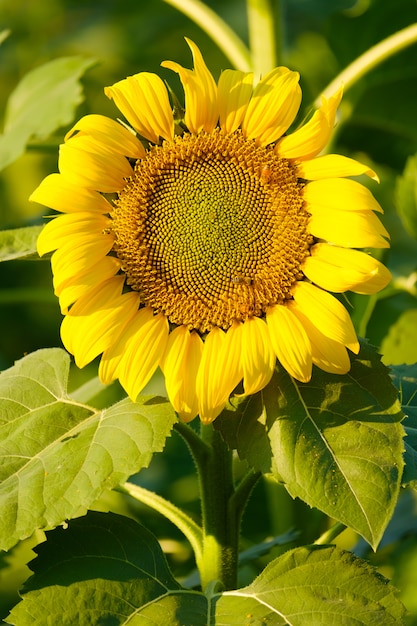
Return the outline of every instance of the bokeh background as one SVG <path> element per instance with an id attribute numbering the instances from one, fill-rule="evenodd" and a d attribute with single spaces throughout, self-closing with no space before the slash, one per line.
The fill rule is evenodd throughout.
<path id="1" fill-rule="evenodd" d="M 392 237 L 392 247 L 380 256 L 393 273 L 393 284 L 376 297 L 349 296 L 347 304 L 359 333 L 379 348 L 387 365 L 417 362 L 417 47 L 413 45 L 390 58 L 355 84 L 345 95 L 332 149 L 370 164 L 379 173 L 381 184 L 370 183 L 370 188 L 385 210 L 383 220 Z M 0 31 L 10 31 L 0 47 L 0 119 L 4 118 L 9 97 L 27 73 L 59 57 L 78 56 L 92 61 L 82 80 L 84 98 L 75 117 L 92 112 L 117 117 L 115 106 L 104 96 L 103 87 L 139 71 L 155 71 L 167 80 L 181 99 L 181 89 L 176 75 L 159 67 L 162 60 L 170 59 L 191 67 L 190 54 L 183 36 L 191 37 L 199 46 L 215 77 L 231 63 L 201 28 L 163 0 L 0 0 Z M 417 0 L 271 0 L 277 18 L 278 62 L 300 72 L 303 98 L 299 122 L 307 115 L 320 92 L 350 63 L 376 43 L 417 21 Z M 39 348 L 60 346 L 59 329 L 61 317 L 53 289 L 48 261 L 30 260 L 0 263 L 0 370 L 11 366 L 16 359 Z M 9 229 L 41 223 L 48 210 L 27 200 L 44 176 L 57 170 L 57 148 L 70 124 L 47 137 L 33 137 L 24 154 L 0 172 L 0 229 Z M 417 506 L 413 491 L 404 493 L 398 512 L 376 557 L 352 535 L 344 538 L 346 546 L 371 559 L 399 587 L 402 598 L 410 612 L 407 624 L 417 624 Z M 299 543 L 311 542 L 329 522 L 323 515 L 289 499 L 283 489 L 266 481 L 258 485 L 244 519 L 243 548 L 294 528 L 300 529 Z M 163 455 L 156 455 L 151 467 L 140 475 L 141 484 L 158 491 L 193 513 L 198 513 L 197 485 L 185 445 L 174 435 Z M 137 516 L 158 535 L 179 576 L 188 575 L 191 559 L 189 548 L 172 528 L 149 511 L 134 508 L 114 495 L 96 505 Z M 24 566 L 36 537 L 0 558 L 0 618 L 17 599 L 17 588 L 30 571 Z M 249 42 L 245 0 L 209 0 L 205 3 L 218 13 L 245 42 Z M 71 386 L 81 384 L 96 372 L 94 364 L 82 372 L 72 371 Z M 242 584 L 247 583 L 270 556 L 242 569 Z M 122 391 L 115 386 L 96 401 L 103 404 L 119 397 Z"/>

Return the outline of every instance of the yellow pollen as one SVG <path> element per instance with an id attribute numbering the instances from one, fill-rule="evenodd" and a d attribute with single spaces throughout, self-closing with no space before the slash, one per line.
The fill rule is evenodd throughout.
<path id="1" fill-rule="evenodd" d="M 304 207 L 301 185 L 290 162 L 277 156 L 271 147 L 260 147 L 245 139 L 240 132 L 228 135 L 217 129 L 211 133 L 187 134 L 151 148 L 144 159 L 137 161 L 134 175 L 121 192 L 112 213 L 112 227 L 115 237 L 114 252 L 122 262 L 127 284 L 139 293 L 144 304 L 164 313 L 172 324 L 184 325 L 203 333 L 217 326 L 227 330 L 235 319 L 243 321 L 252 316 L 262 316 L 270 305 L 291 299 L 291 286 L 303 277 L 300 267 L 313 241 L 307 227 L 309 216 Z"/>

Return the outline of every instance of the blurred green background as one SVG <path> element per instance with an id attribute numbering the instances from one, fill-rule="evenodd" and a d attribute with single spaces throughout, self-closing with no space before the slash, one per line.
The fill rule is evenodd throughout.
<path id="1" fill-rule="evenodd" d="M 384 222 L 392 236 L 392 247 L 380 256 L 393 273 L 393 284 L 374 298 L 349 295 L 347 304 L 359 333 L 381 349 L 385 364 L 413 363 L 417 361 L 417 163 L 417 50 L 416 44 L 400 52 L 361 79 L 344 97 L 332 150 L 371 164 L 381 177 L 381 185 L 368 185 L 385 210 Z M 162 0 L 44 0 L 0 0 L 0 31 L 11 31 L 0 47 L 0 119 L 5 113 L 9 96 L 28 72 L 56 58 L 76 55 L 95 61 L 82 78 L 84 99 L 76 114 L 99 113 L 117 117 L 115 106 L 104 96 L 103 87 L 139 71 L 159 72 L 182 98 L 177 76 L 159 66 L 167 58 L 191 67 L 190 55 L 183 36 L 191 37 L 199 46 L 215 77 L 231 63 L 196 24 Z M 299 123 L 319 94 L 349 63 L 384 38 L 417 21 L 417 0 L 272 0 L 271 4 L 280 18 L 276 23 L 279 63 L 300 71 L 303 97 Z M 33 260 L 0 263 L 0 369 L 7 368 L 23 355 L 39 348 L 61 345 L 59 337 L 60 313 L 53 293 L 49 262 Z M 23 155 L 0 172 L 0 229 L 40 224 L 47 210 L 27 200 L 44 176 L 57 170 L 57 148 L 67 129 L 62 127 L 52 137 L 34 138 Z M 328 523 L 325 517 L 290 499 L 280 487 L 264 482 L 257 487 L 244 520 L 244 548 L 296 526 L 301 531 L 299 543 L 311 542 Z M 399 512 L 381 550 L 373 557 L 363 546 L 356 549 L 373 560 L 401 589 L 402 598 L 410 611 L 409 624 L 417 624 L 417 533 L 416 500 L 412 492 L 406 492 Z M 174 435 L 164 455 L 156 455 L 150 469 L 141 474 L 141 483 L 173 499 L 178 504 L 197 514 L 197 486 L 185 445 Z M 97 505 L 140 516 L 161 539 L 179 575 L 185 575 L 190 565 L 190 552 L 180 536 L 149 511 L 132 509 L 127 502 L 111 496 Z M 26 542 L 4 558 L 0 556 L 0 617 L 7 614 L 7 609 L 17 598 L 16 591 L 21 580 L 29 574 L 23 563 L 30 557 L 30 542 Z M 209 0 L 206 4 L 215 11 L 248 43 L 245 0 Z M 96 372 L 94 365 L 81 373 L 73 371 L 73 386 L 81 383 Z M 246 583 L 266 561 L 262 560 L 242 571 L 242 583 Z M 104 404 L 119 396 L 119 389 L 115 386 L 96 402 Z M 356 537 L 345 537 L 346 547 L 354 546 Z"/>

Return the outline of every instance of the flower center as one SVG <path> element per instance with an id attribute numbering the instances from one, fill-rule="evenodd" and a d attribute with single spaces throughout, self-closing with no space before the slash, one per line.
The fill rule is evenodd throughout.
<path id="1" fill-rule="evenodd" d="M 238 133 L 227 135 L 217 129 L 211 133 L 186 134 L 162 145 L 152 147 L 145 158 L 137 162 L 134 175 L 119 195 L 112 215 L 115 238 L 114 251 L 121 261 L 127 284 L 139 293 L 144 304 L 164 313 L 172 324 L 184 325 L 204 333 L 216 326 L 227 329 L 235 319 L 242 321 L 252 316 L 262 316 L 268 306 L 291 299 L 291 286 L 303 276 L 300 267 L 312 242 L 307 226 L 309 216 L 303 205 L 302 186 L 291 163 L 277 156 L 272 147 L 259 147 Z"/>

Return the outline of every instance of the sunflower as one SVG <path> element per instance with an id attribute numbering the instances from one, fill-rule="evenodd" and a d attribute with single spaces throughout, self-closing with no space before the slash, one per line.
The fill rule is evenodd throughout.
<path id="1" fill-rule="evenodd" d="M 338 155 L 318 156 L 329 141 L 342 91 L 327 99 L 306 124 L 288 135 L 302 101 L 298 73 L 278 66 L 254 85 L 253 74 L 225 69 L 216 84 L 197 46 L 187 39 L 193 58 L 193 70 L 167 60 L 161 65 L 178 73 L 185 95 L 185 110 L 172 106 L 166 86 L 157 74 L 141 72 L 104 89 L 127 121 L 120 123 L 101 115 L 86 115 L 68 132 L 59 154 L 59 172 L 46 177 L 30 198 L 61 213 L 44 226 L 37 243 L 40 256 L 51 251 L 54 286 L 64 317 L 61 329 L 62 342 L 81 368 L 100 355 L 99 376 L 105 384 L 117 379 L 134 401 L 158 368 L 163 371 L 168 397 L 183 422 L 199 416 L 205 424 L 217 418 L 238 384 L 245 394 L 255 394 L 269 383 L 277 361 L 300 382 L 310 381 L 313 365 L 333 374 L 345 374 L 350 368 L 349 352 L 358 353 L 359 345 L 349 314 L 336 294 L 350 291 L 372 295 L 387 284 L 391 275 L 382 264 L 360 248 L 387 248 L 388 234 L 375 213 L 382 210 L 368 189 L 351 178 L 364 174 L 376 179 L 376 173 L 358 161 Z"/>

